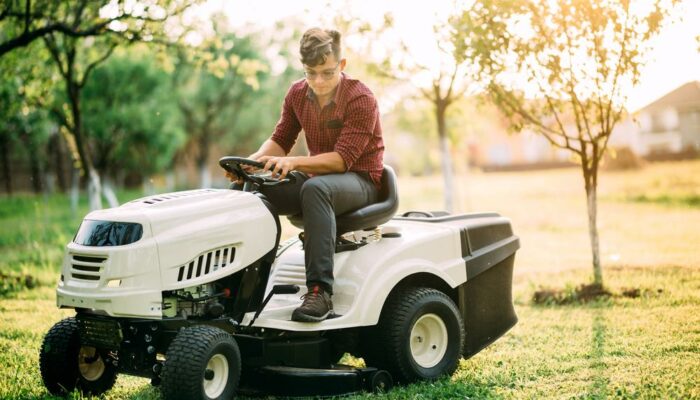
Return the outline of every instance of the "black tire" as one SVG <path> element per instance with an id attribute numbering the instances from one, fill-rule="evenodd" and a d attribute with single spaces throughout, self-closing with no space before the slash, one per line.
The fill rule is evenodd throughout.
<path id="1" fill-rule="evenodd" d="M 458 309 L 454 303 L 446 294 L 431 288 L 406 288 L 392 293 L 383 308 L 378 325 L 367 330 L 364 335 L 366 346 L 362 355 L 368 367 L 374 367 L 387 370 L 398 383 L 408 383 L 420 380 L 432 380 L 444 375 L 451 375 L 456 369 L 461 356 L 465 341 L 464 325 Z M 412 349 L 412 335 L 414 342 Z"/>
<path id="2" fill-rule="evenodd" d="M 161 376 L 160 390 L 164 399 L 185 399 L 189 400 L 202 399 L 229 399 L 233 397 L 240 381 L 241 371 L 241 358 L 238 346 L 234 338 L 223 330 L 209 326 L 196 326 L 181 329 L 168 348 Z"/>
<path id="3" fill-rule="evenodd" d="M 105 354 L 102 350 L 87 346 L 81 346 L 77 321 L 73 318 L 67 318 L 55 324 L 44 337 L 39 356 L 41 376 L 45 386 L 52 395 L 64 395 L 76 389 L 86 395 L 100 395 L 111 389 L 116 381 L 117 373 L 116 368 L 110 363 L 105 361 Z"/>
<path id="4" fill-rule="evenodd" d="M 389 372 L 382 370 L 377 370 L 371 377 L 371 383 L 370 381 L 371 391 L 374 393 L 379 394 L 388 392 L 393 386 L 393 381 L 392 377 Z"/>

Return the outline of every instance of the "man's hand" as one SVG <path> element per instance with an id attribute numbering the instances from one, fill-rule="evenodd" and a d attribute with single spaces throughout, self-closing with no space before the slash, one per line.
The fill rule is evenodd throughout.
<path id="1" fill-rule="evenodd" d="M 231 181 L 230 182 L 238 184 L 243 184 L 243 179 L 233 172 L 225 171 L 225 177 L 229 179 Z"/>
<path id="2" fill-rule="evenodd" d="M 297 157 L 287 157 L 265 156 L 261 156 L 257 161 L 265 164 L 263 170 L 268 170 L 272 172 L 272 176 L 276 178 L 281 180 L 285 178 L 288 173 L 293 170 L 297 169 Z"/>

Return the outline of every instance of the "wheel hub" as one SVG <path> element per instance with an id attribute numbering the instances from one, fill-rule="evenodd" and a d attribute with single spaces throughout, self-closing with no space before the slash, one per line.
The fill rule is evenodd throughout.
<path id="1" fill-rule="evenodd" d="M 229 363 L 225 356 L 221 354 L 216 354 L 211 357 L 207 364 L 203 379 L 203 387 L 206 394 L 209 398 L 216 398 L 220 396 L 226 388 L 229 374 Z"/>
<path id="2" fill-rule="evenodd" d="M 416 363 L 424 368 L 431 368 L 438 364 L 443 358 L 446 352 L 448 345 L 448 338 L 447 329 L 442 319 L 438 315 L 430 313 L 422 316 L 414 323 L 410 336 L 410 346 L 411 354 Z"/>
<path id="3" fill-rule="evenodd" d="M 88 346 L 81 346 L 78 356 L 78 365 L 81 376 L 89 381 L 96 381 L 102 376 L 106 368 L 103 360 L 96 348 Z"/>

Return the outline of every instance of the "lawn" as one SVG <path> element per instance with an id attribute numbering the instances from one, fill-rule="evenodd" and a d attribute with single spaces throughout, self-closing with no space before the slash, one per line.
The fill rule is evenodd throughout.
<path id="1" fill-rule="evenodd" d="M 469 360 L 463 360 L 454 376 L 439 381 L 394 389 L 386 395 L 363 395 L 348 398 L 426 399 L 441 398 L 495 398 L 499 399 L 564 398 L 679 399 L 700 398 L 700 254 L 697 245 L 700 238 L 700 161 L 651 164 L 634 171 L 604 171 L 600 178 L 599 224 L 605 283 L 614 297 L 592 303 L 561 306 L 532 304 L 533 292 L 541 287 L 570 289 L 590 280 L 591 272 L 585 200 L 579 171 L 575 168 L 532 172 L 485 174 L 474 172 L 458 177 L 458 212 L 496 211 L 510 217 L 523 246 L 516 256 L 514 292 L 519 323 L 501 339 Z M 71 213 L 68 199 L 61 196 L 19 197 L 0 199 L 0 273 L 4 275 L 0 291 L 0 398 L 48 398 L 38 373 L 38 351 L 43 335 L 51 325 L 72 312 L 55 309 L 54 287 L 64 244 L 70 240 L 87 208 L 82 202 L 75 213 Z M 441 178 L 412 178 L 400 177 L 401 212 L 413 209 L 436 210 L 441 208 Z M 121 376 L 106 399 L 157 399 L 159 393 L 144 379 Z M 627 289 L 639 289 L 639 296 L 634 298 L 619 295 Z M 133 198 L 139 193 L 125 193 L 121 200 Z M 285 235 L 295 231 L 287 225 Z"/>

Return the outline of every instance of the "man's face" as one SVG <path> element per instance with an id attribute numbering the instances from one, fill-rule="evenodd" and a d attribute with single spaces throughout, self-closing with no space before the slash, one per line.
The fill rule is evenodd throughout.
<path id="1" fill-rule="evenodd" d="M 303 65 L 307 81 L 316 96 L 322 97 L 330 95 L 339 83 L 340 79 L 340 72 L 344 70 L 346 62 L 346 59 L 341 59 L 339 62 L 334 55 L 330 54 L 324 63 L 311 67 L 307 65 Z"/>

